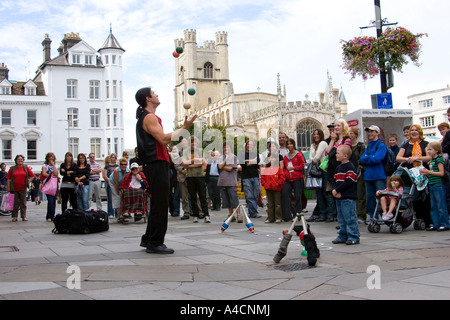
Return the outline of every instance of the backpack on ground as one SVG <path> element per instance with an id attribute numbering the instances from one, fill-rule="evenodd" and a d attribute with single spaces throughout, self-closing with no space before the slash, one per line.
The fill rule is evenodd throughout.
<path id="1" fill-rule="evenodd" d="M 397 168 L 396 163 L 396 159 L 395 155 L 391 149 L 385 145 L 387 150 L 386 154 L 383 160 L 382 161 L 383 169 L 384 167 L 385 174 L 387 177 L 392 175 L 395 171 Z M 380 144 L 384 142 L 381 141 L 380 140 L 376 146 L 375 152 L 377 151 Z"/>
<path id="2" fill-rule="evenodd" d="M 53 221 L 55 225 L 54 229 L 52 231 L 53 233 L 66 234 L 84 234 L 95 233 L 109 230 L 109 226 L 108 215 L 105 211 L 99 210 L 100 211 L 91 210 L 85 211 L 79 210 L 67 209 L 62 214 L 58 214 L 55 216 Z"/>

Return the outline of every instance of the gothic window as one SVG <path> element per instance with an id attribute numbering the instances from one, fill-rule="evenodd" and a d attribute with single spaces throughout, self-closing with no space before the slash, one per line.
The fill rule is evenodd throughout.
<path id="1" fill-rule="evenodd" d="M 184 83 L 184 73 L 185 71 L 183 65 L 180 69 L 180 83 Z"/>
<path id="2" fill-rule="evenodd" d="M 312 135 L 315 129 L 319 128 L 321 126 L 316 123 L 312 121 L 308 120 L 307 120 L 298 124 L 297 129 L 297 149 L 303 150 L 304 149 L 309 149 L 312 143 Z"/>
<path id="3" fill-rule="evenodd" d="M 208 62 L 207 61 L 204 65 L 204 78 L 213 78 L 213 67 L 212 63 Z"/>

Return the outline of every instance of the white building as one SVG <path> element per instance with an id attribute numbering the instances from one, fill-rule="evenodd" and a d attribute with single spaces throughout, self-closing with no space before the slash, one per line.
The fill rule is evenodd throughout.
<path id="1" fill-rule="evenodd" d="M 59 55 L 55 58 L 51 59 L 51 41 L 47 34 L 42 43 L 44 60 L 38 69 L 36 77 L 32 80 L 21 82 L 9 80 L 7 67 L 3 65 L 0 69 L 0 106 L 2 125 L 0 131 L 1 146 L 0 161 L 12 165 L 17 154 L 25 155 L 25 163 L 32 166 L 34 171 L 39 171 L 47 152 L 54 152 L 58 162 L 63 161 L 65 153 L 69 151 L 73 153 L 75 158 L 80 153 L 95 153 L 97 159 L 103 160 L 107 155 L 113 152 L 120 155 L 124 149 L 122 56 L 125 51 L 119 44 L 111 31 L 103 46 L 97 51 L 73 32 L 65 35 L 58 50 Z"/>
<path id="2" fill-rule="evenodd" d="M 450 106 L 450 87 L 445 88 L 412 95 L 407 97 L 409 106 L 413 111 L 413 123 L 421 125 L 426 136 L 434 136 L 441 137 L 441 136 L 437 127 L 441 122 L 448 122 L 447 117 L 447 110 Z"/>

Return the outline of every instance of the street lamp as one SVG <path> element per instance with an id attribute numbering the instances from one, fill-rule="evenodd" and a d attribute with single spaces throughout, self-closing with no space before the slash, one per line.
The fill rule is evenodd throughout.
<path id="1" fill-rule="evenodd" d="M 68 136 L 67 141 L 68 145 L 68 149 L 66 150 L 70 151 L 70 120 L 68 119 L 61 119 L 57 121 L 63 121 L 67 122 L 67 126 Z"/>

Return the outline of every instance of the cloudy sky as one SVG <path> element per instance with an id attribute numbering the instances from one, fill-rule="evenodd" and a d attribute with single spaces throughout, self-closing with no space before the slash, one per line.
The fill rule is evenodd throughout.
<path id="1" fill-rule="evenodd" d="M 349 105 L 349 112 L 362 108 L 371 108 L 370 95 L 381 92 L 379 77 L 365 81 L 359 78 L 352 80 L 341 67 L 342 63 L 341 39 L 346 40 L 362 35 L 376 36 L 375 28 L 360 30 L 361 26 L 368 26 L 375 18 L 374 0 L 280 0 L 276 1 L 256 0 L 199 1 L 195 0 L 163 0 L 159 1 L 117 0 L 98 1 L 94 0 L 2 0 L 0 6 L 0 61 L 8 65 L 10 80 L 21 80 L 33 78 L 37 68 L 42 62 L 42 42 L 47 32 L 52 40 L 52 58 L 57 57 L 57 49 L 65 33 L 74 32 L 94 48 L 99 49 L 108 36 L 111 22 L 114 35 L 126 51 L 124 55 L 125 148 L 133 148 L 135 144 L 134 128 L 136 103 L 133 96 L 139 88 L 151 85 L 159 95 L 162 103 L 158 111 L 167 133 L 173 129 L 175 76 L 173 52 L 174 48 L 174 39 L 183 38 L 185 29 L 196 29 L 198 46 L 207 40 L 215 40 L 216 31 L 228 32 L 230 77 L 235 93 L 253 92 L 260 88 L 263 92 L 276 93 L 277 73 L 281 75 L 281 82 L 286 88 L 288 101 L 304 100 L 307 93 L 310 100 L 317 100 L 319 91 L 325 90 L 327 71 L 332 77 L 334 86 L 343 89 Z M 389 91 L 393 94 L 394 108 L 407 108 L 407 95 L 443 88 L 450 84 L 449 43 L 448 39 L 450 27 L 450 2 L 439 0 L 420 1 L 416 0 L 381 0 L 381 16 L 416 33 L 428 33 L 428 37 L 421 40 L 423 45 L 420 68 L 408 63 L 402 73 L 395 73 L 395 87 Z"/>

